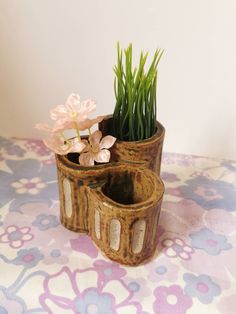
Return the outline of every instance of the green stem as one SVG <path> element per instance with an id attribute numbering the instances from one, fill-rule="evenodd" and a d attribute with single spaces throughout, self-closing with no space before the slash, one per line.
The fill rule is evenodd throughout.
<path id="1" fill-rule="evenodd" d="M 77 123 L 75 121 L 74 123 L 74 127 L 76 131 L 78 139 L 80 140 L 78 141 L 81 141 L 81 137 L 80 134 Z"/>
<path id="2" fill-rule="evenodd" d="M 60 133 L 61 135 L 64 139 L 66 143 L 66 144 L 70 145 L 70 142 L 64 134 L 63 132 Z"/>

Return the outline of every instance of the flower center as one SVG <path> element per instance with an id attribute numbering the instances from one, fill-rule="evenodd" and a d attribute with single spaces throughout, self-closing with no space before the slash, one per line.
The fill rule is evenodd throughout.
<path id="1" fill-rule="evenodd" d="M 177 304 L 178 299 L 177 299 L 176 295 L 171 294 L 167 296 L 167 303 L 173 305 Z"/>
<path id="2" fill-rule="evenodd" d="M 51 256 L 51 257 L 55 258 L 61 256 L 61 254 L 60 250 L 56 249 L 52 250 L 50 254 Z"/>
<path id="3" fill-rule="evenodd" d="M 34 255 L 30 254 L 28 254 L 23 257 L 23 261 L 28 262 L 30 262 L 34 260 Z"/>
<path id="4" fill-rule="evenodd" d="M 161 275 L 165 273 L 166 273 L 167 269 L 165 266 L 160 266 L 158 267 L 157 267 L 155 271 L 157 271 L 155 272 Z"/>
<path id="5" fill-rule="evenodd" d="M 16 241 L 21 239 L 22 237 L 22 232 L 17 230 L 18 231 L 14 231 L 9 234 L 8 237 L 10 241 Z"/>
<path id="6" fill-rule="evenodd" d="M 92 152 L 96 154 L 97 153 L 100 151 L 100 147 L 96 145 L 92 145 L 91 148 Z"/>
<path id="7" fill-rule="evenodd" d="M 96 304 L 89 304 L 87 307 L 87 313 L 90 314 L 97 314 L 98 312 L 98 308 Z"/>
<path id="8" fill-rule="evenodd" d="M 130 282 L 128 286 L 131 291 L 136 292 L 140 290 L 140 285 L 136 282 L 131 282 L 131 284 Z"/>
<path id="9" fill-rule="evenodd" d="M 32 182 L 29 182 L 24 185 L 27 189 L 31 189 L 36 187 L 36 184 Z"/>
<path id="10" fill-rule="evenodd" d="M 204 294 L 208 292 L 209 289 L 208 286 L 204 283 L 201 282 L 197 284 L 197 290 L 201 292 L 201 293 L 205 293 Z"/>
<path id="11" fill-rule="evenodd" d="M 173 246 L 173 250 L 178 253 L 183 251 L 182 245 L 181 247 L 179 244 L 174 244 Z"/>
<path id="12" fill-rule="evenodd" d="M 70 116 L 71 118 L 75 118 L 77 114 L 75 111 L 70 111 Z"/>
<path id="13" fill-rule="evenodd" d="M 215 246 L 219 243 L 215 240 L 211 239 L 207 239 L 206 242 L 209 246 Z"/>
<path id="14" fill-rule="evenodd" d="M 104 270 L 104 274 L 108 276 L 111 276 L 112 274 L 113 273 L 111 268 L 108 268 Z"/>

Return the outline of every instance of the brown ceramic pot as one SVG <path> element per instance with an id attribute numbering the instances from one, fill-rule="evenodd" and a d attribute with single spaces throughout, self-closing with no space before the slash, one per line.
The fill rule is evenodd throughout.
<path id="1" fill-rule="evenodd" d="M 152 257 L 156 249 L 158 222 L 164 190 L 164 185 L 159 177 L 162 151 L 165 130 L 161 124 L 157 122 L 157 133 L 147 140 L 130 142 L 117 140 L 111 151 L 111 161 L 107 164 L 102 164 L 91 167 L 85 167 L 78 164 L 78 154 L 71 154 L 67 156 L 56 155 L 58 175 L 60 202 L 60 215 L 62 224 L 68 229 L 78 232 L 87 233 L 106 256 L 113 260 L 126 265 L 138 265 Z M 112 120 L 112 116 L 108 116 L 98 125 L 104 136 L 110 134 Z"/>
<path id="2" fill-rule="evenodd" d="M 56 155 L 58 174 L 60 201 L 60 214 L 62 224 L 68 229 L 79 232 L 87 233 L 106 256 L 113 260 L 126 265 L 138 265 L 151 257 L 154 253 L 156 249 L 158 220 L 160 212 L 162 199 L 164 191 L 164 185 L 158 176 L 152 171 L 146 168 L 142 165 L 122 162 L 118 162 L 99 165 L 91 167 L 83 167 L 69 160 L 67 156 L 62 156 Z"/>
<path id="3" fill-rule="evenodd" d="M 150 138 L 144 140 L 136 141 L 125 141 L 117 140 L 111 149 L 110 148 L 112 159 L 110 160 L 115 162 L 120 161 L 140 163 L 144 163 L 146 167 L 152 170 L 158 174 L 156 175 L 160 175 L 161 161 L 162 153 L 165 131 L 164 127 L 157 121 L 157 130 L 155 134 Z M 103 136 L 111 134 L 112 126 L 112 115 L 107 115 L 103 121 L 99 123 L 99 128 L 102 132 Z"/>

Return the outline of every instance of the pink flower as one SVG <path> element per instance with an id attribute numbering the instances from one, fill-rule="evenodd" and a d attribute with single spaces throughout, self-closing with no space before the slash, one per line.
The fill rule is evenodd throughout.
<path id="1" fill-rule="evenodd" d="M 49 138 L 45 140 L 44 139 L 44 144 L 49 148 L 56 153 L 60 155 L 65 155 L 69 153 L 70 152 L 80 152 L 86 147 L 87 143 L 87 141 L 85 140 L 79 141 L 79 139 L 78 138 L 74 138 L 66 142 L 62 135 L 55 133 L 56 134 L 51 134 Z"/>
<path id="2" fill-rule="evenodd" d="M 194 252 L 194 249 L 188 245 L 186 245 L 184 241 L 182 239 L 178 238 L 168 239 L 168 238 L 162 241 L 163 248 L 164 247 L 165 248 L 164 251 L 167 256 L 172 258 L 179 257 L 184 260 L 190 260 L 191 258 L 191 254 L 195 253 Z"/>
<path id="3" fill-rule="evenodd" d="M 86 166 L 93 166 L 95 161 L 99 163 L 105 163 L 109 162 L 110 158 L 110 152 L 108 148 L 112 147 L 116 139 L 112 136 L 108 135 L 109 136 L 105 136 L 102 140 L 102 135 L 101 131 L 96 130 L 89 138 L 90 144 L 84 149 L 82 154 L 80 154 L 79 161 L 81 165 Z"/>
<path id="4" fill-rule="evenodd" d="M 68 129 L 77 129 L 78 131 L 82 131 L 91 128 L 95 124 L 101 122 L 105 116 L 99 116 L 93 119 L 88 118 L 89 114 L 96 109 L 96 103 L 92 100 L 88 99 L 84 101 L 80 102 L 80 96 L 72 93 L 67 99 L 65 105 L 59 105 L 54 108 L 50 112 L 51 119 L 55 121 L 54 127 L 51 127 L 45 123 L 36 124 L 36 128 L 40 130 L 46 131 L 52 133 L 56 133 L 61 132 Z"/>
<path id="5" fill-rule="evenodd" d="M 169 287 L 161 286 L 155 289 L 154 294 L 156 298 L 156 299 L 153 305 L 154 312 L 157 314 L 184 314 L 192 305 L 192 299 L 188 296 L 184 294 L 182 288 L 177 285 L 173 285 Z"/>
<path id="6" fill-rule="evenodd" d="M 11 225 L 6 228 L 4 233 L 0 235 L 0 242 L 3 243 L 9 243 L 9 245 L 13 248 L 19 248 L 23 246 L 24 244 L 24 242 L 32 240 L 34 236 L 30 233 L 30 227 L 25 227 L 19 228 L 19 227 L 15 225 Z"/>
<path id="7" fill-rule="evenodd" d="M 88 115 L 96 109 L 96 103 L 92 100 L 89 99 L 82 102 L 80 102 L 80 96 L 72 93 L 68 98 L 65 105 L 60 105 L 56 107 L 50 111 L 51 119 L 56 121 L 55 125 L 52 132 L 57 132 L 58 130 L 78 128 L 81 131 L 92 127 L 94 124 L 102 121 L 104 117 L 100 116 L 94 119 L 88 119 Z"/>

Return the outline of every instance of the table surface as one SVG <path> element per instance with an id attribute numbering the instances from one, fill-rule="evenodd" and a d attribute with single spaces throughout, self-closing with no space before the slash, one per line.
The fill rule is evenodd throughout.
<path id="1" fill-rule="evenodd" d="M 0 314 L 39 313 L 67 314 L 72 313 L 124 314 L 141 313 L 179 314 L 184 313 L 216 313 L 231 314 L 236 313 L 236 163 L 232 161 L 212 159 L 194 156 L 169 153 L 163 153 L 162 176 L 166 188 L 159 224 L 158 253 L 152 261 L 147 264 L 136 267 L 125 267 L 112 262 L 102 255 L 93 244 L 89 237 L 72 232 L 61 226 L 59 220 L 59 206 L 55 163 L 53 155 L 40 140 L 6 139 L 0 137 L 0 310 Z"/>

